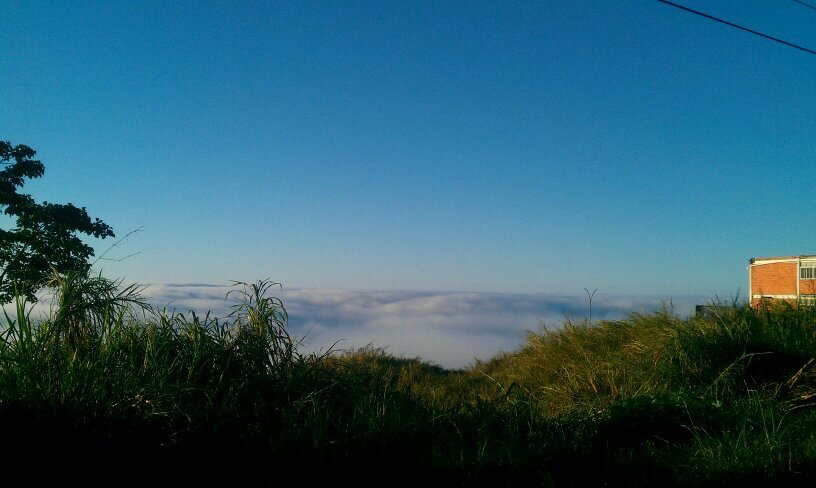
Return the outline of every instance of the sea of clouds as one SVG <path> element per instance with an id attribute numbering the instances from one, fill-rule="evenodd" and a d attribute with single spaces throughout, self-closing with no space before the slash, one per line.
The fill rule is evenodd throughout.
<path id="1" fill-rule="evenodd" d="M 416 357 L 450 368 L 461 368 L 480 360 L 488 360 L 499 352 L 515 350 L 524 343 L 527 332 L 540 330 L 543 323 L 549 328 L 558 328 L 569 316 L 581 321 L 589 315 L 587 295 L 578 295 L 427 291 L 381 291 L 275 288 L 269 291 L 282 300 L 289 315 L 289 329 L 293 336 L 304 339 L 303 351 L 347 350 L 365 346 L 381 347 L 391 354 L 407 357 Z M 225 317 L 235 297 L 224 298 L 231 287 L 200 284 L 163 284 L 147 286 L 143 293 L 152 304 L 180 312 L 194 311 L 201 314 L 211 311 L 214 316 Z M 592 321 L 622 318 L 633 312 L 647 312 L 669 306 L 681 317 L 693 313 L 694 305 L 706 303 L 707 297 L 695 296 L 676 297 L 607 295 L 599 292 L 594 297 L 592 304 Z"/>

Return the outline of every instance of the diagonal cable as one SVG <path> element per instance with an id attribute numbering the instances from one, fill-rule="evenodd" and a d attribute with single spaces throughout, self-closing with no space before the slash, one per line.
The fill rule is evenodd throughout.
<path id="1" fill-rule="evenodd" d="M 662 3 L 687 11 L 724 24 L 759 36 L 808 53 L 816 55 L 816 51 L 783 40 L 736 24 L 713 16 L 666 0 L 656 0 Z"/>

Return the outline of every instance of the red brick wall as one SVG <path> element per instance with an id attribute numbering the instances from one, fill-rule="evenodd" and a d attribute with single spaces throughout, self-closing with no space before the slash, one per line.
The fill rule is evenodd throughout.
<path id="1" fill-rule="evenodd" d="M 800 294 L 816 294 L 816 280 L 812 279 L 805 280 L 800 280 Z"/>
<path id="2" fill-rule="evenodd" d="M 777 263 L 760 265 L 751 267 L 751 295 L 759 294 L 772 295 L 797 295 L 798 264 L 795 262 L 785 262 L 783 263 Z"/>

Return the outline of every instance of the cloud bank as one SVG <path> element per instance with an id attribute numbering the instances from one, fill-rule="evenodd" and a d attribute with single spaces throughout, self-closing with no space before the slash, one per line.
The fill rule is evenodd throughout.
<path id="1" fill-rule="evenodd" d="M 472 363 L 475 359 L 486 360 L 502 351 L 511 351 L 523 344 L 527 332 L 539 330 L 541 322 L 550 327 L 559 327 L 569 315 L 581 320 L 588 314 L 587 297 L 578 295 L 490 293 L 423 291 L 377 291 L 314 289 L 285 289 L 277 290 L 289 314 L 290 332 L 296 337 L 305 338 L 305 351 L 324 351 L 331 347 L 335 349 L 352 349 L 368 345 L 385 348 L 388 352 L 399 356 L 416 357 L 450 368 L 460 368 Z M 144 294 L 153 304 L 182 312 L 192 310 L 200 314 L 210 311 L 216 316 L 225 317 L 232 300 L 224 300 L 229 287 L 200 284 L 148 285 Z M 594 296 L 592 310 L 593 320 L 622 318 L 630 313 L 652 311 L 670 303 L 669 297 L 605 295 L 599 293 Z M 683 316 L 692 313 L 695 303 L 706 303 L 707 297 L 687 296 L 671 300 L 675 312 Z"/>

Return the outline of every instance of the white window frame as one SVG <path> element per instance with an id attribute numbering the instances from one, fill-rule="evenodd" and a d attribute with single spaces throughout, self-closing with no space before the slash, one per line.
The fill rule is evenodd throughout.
<path id="1" fill-rule="evenodd" d="M 816 279 L 816 261 L 801 261 L 799 268 L 799 280 L 810 279 Z"/>

